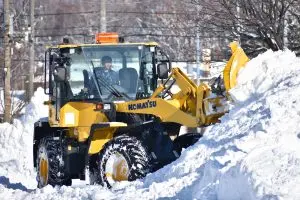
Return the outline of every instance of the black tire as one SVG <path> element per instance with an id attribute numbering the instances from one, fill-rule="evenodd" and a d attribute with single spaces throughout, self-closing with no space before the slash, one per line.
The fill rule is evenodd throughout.
<path id="1" fill-rule="evenodd" d="M 94 154 L 89 156 L 89 181 L 91 185 L 97 184 L 97 178 L 99 174 L 98 171 L 97 162 L 98 154 Z"/>
<path id="2" fill-rule="evenodd" d="M 128 181 L 132 181 L 143 177 L 151 171 L 152 165 L 151 157 L 146 147 L 136 138 L 125 135 L 121 135 L 112 139 L 112 140 L 105 144 L 103 149 L 99 153 L 97 160 L 97 166 L 98 170 L 96 181 L 100 184 L 104 186 L 110 187 L 113 185 L 109 181 L 106 175 L 106 167 L 108 159 L 117 154 L 123 156 L 122 158 L 124 158 L 128 167 Z"/>
<path id="3" fill-rule="evenodd" d="M 186 133 L 186 134 L 179 136 L 173 141 L 173 149 L 180 155 L 183 148 L 188 148 L 190 146 L 194 145 L 202 136 L 202 134 L 198 133 Z"/>
<path id="4" fill-rule="evenodd" d="M 63 155 L 62 148 L 60 143 L 59 140 L 55 140 L 51 137 L 47 137 L 40 140 L 39 145 L 37 152 L 37 175 L 38 187 L 41 188 L 49 184 L 53 186 L 58 185 L 68 185 L 68 186 L 72 184 L 72 180 L 65 175 L 64 172 L 63 159 L 62 161 Z M 40 164 L 43 160 L 47 161 L 47 166 L 48 166 L 46 171 L 47 175 L 47 178 L 43 178 L 40 173 L 41 172 L 40 168 L 41 168 Z"/>

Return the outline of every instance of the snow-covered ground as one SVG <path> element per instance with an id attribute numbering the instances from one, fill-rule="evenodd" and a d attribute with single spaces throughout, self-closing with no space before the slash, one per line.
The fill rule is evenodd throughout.
<path id="1" fill-rule="evenodd" d="M 173 199 L 230 200 L 241 199 L 245 200 L 264 199 L 300 199 L 300 71 L 300 60 L 291 51 L 277 52 L 268 51 L 249 62 L 244 70 L 240 73 L 237 87 L 232 89 L 230 93 L 235 102 L 231 107 L 230 112 L 221 118 L 221 123 L 215 125 L 208 128 L 203 138 L 193 146 L 186 148 L 178 160 L 141 180 L 133 182 L 123 182 L 116 185 L 110 190 L 99 186 L 90 186 L 54 187 L 48 186 L 42 189 L 36 189 L 35 174 L 32 168 L 32 130 L 33 122 L 39 117 L 47 114 L 47 109 L 42 104 L 44 96 L 42 89 L 36 92 L 32 103 L 28 106 L 26 114 L 21 120 L 16 121 L 14 125 L 0 124 L 0 199 L 138 199 Z"/>
<path id="2" fill-rule="evenodd" d="M 27 113 L 24 116 L 17 120 L 15 120 L 13 125 L 6 123 L 0 124 L 0 144 L 1 148 L 0 153 L 0 185 L 3 181 L 9 183 L 18 183 L 26 188 L 36 188 L 36 184 L 35 175 L 33 168 L 32 156 L 33 128 L 33 124 L 38 119 L 43 116 L 47 116 L 48 112 L 47 107 L 43 105 L 43 101 L 48 99 L 44 93 L 43 89 L 39 88 L 36 92 L 29 105 L 22 110 L 23 113 Z"/>

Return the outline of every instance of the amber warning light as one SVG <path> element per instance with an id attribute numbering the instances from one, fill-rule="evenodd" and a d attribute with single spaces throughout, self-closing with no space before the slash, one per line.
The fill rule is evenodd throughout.
<path id="1" fill-rule="evenodd" d="M 105 43 L 118 43 L 119 41 L 119 37 L 117 33 L 112 32 L 108 32 L 106 33 L 100 33 L 96 34 L 96 43 L 100 44 Z"/>
<path id="2" fill-rule="evenodd" d="M 95 110 L 102 110 L 103 108 L 103 104 L 96 104 L 96 106 Z"/>
<path id="3" fill-rule="evenodd" d="M 102 110 L 106 111 L 109 110 L 107 111 L 111 110 L 111 104 L 110 103 L 106 103 L 102 104 L 103 103 L 98 103 L 94 106 L 96 106 L 95 109 L 95 111 L 101 111 Z"/>

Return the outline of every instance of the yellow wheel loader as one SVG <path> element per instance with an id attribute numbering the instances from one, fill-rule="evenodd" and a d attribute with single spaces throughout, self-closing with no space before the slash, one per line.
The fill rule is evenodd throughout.
<path id="1" fill-rule="evenodd" d="M 189 133 L 179 136 L 180 127 L 184 126 L 194 128 L 207 126 L 217 122 L 219 118 L 227 111 L 227 100 L 226 95 L 212 92 L 221 86 L 215 87 L 202 83 L 198 86 L 191 80 L 178 68 L 172 68 L 170 60 L 156 42 L 142 43 L 122 43 L 117 34 L 113 33 L 101 33 L 96 36 L 96 44 L 62 44 L 48 48 L 45 54 L 45 93 L 49 95 L 49 100 L 44 103 L 49 106 L 49 116 L 36 122 L 34 126 L 34 139 L 33 143 L 34 165 L 37 171 L 38 188 L 48 184 L 53 185 L 71 185 L 71 179 L 89 180 L 91 184 L 99 184 L 109 187 L 120 181 L 130 181 L 144 177 L 147 173 L 152 172 L 173 161 L 180 155 L 182 149 L 194 144 L 202 135 L 197 133 Z M 233 42 L 232 47 L 233 55 L 224 70 L 224 76 L 226 91 L 234 86 L 238 70 L 249 60 L 240 48 Z M 102 60 L 109 57 L 110 67 L 106 68 L 106 64 Z M 177 92 L 171 89 L 176 86 Z"/>

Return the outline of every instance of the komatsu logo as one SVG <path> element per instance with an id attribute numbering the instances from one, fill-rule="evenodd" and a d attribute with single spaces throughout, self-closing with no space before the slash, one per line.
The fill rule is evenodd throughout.
<path id="1" fill-rule="evenodd" d="M 157 103 L 156 101 L 152 101 L 148 100 L 148 101 L 143 103 L 129 104 L 128 106 L 128 110 L 135 110 L 139 109 L 152 108 L 156 107 Z"/>

